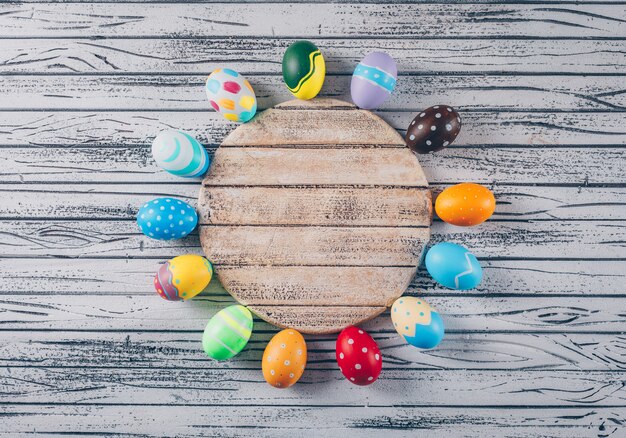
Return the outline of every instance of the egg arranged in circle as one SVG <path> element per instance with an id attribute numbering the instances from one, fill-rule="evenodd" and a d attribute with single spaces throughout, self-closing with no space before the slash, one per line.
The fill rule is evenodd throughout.
<path id="1" fill-rule="evenodd" d="M 247 79 L 237 72 L 231 69 L 225 68 L 214 70 L 206 81 L 206 93 L 210 104 L 214 109 L 222 114 L 227 120 L 235 122 L 246 122 L 253 118 L 257 110 L 257 101 L 254 90 Z"/>
<path id="2" fill-rule="evenodd" d="M 423 349 L 428 349 L 436 347 L 444 337 L 444 324 L 440 315 L 422 298 L 410 297 L 401 297 L 394 302 L 391 309 L 391 315 L 392 321 L 396 330 L 410 345 Z"/>
<path id="3" fill-rule="evenodd" d="M 447 188 L 440 193 L 435 202 L 435 209 L 438 216 L 443 220 L 448 223 L 459 226 L 471 226 L 479 224 L 487 220 L 492 215 L 495 210 L 496 202 L 493 193 L 487 188 L 481 185 L 473 183 L 462 183 Z"/>
<path id="4" fill-rule="evenodd" d="M 166 130 L 159 133 L 154 140 L 152 144 L 152 153 L 156 162 L 161 168 L 174 175 L 182 177 L 198 177 L 203 175 L 208 169 L 210 162 L 209 156 L 205 148 L 192 136 L 184 131 L 176 130 Z"/>
<path id="5" fill-rule="evenodd" d="M 378 345 L 370 335 L 361 328 L 354 326 L 349 326 L 342 331 L 339 335 L 336 342 L 336 359 L 341 372 L 351 383 L 362 386 L 368 385 L 376 381 L 379 376 L 382 369 L 382 357 Z"/>
<path id="6" fill-rule="evenodd" d="M 301 40 L 290 45 L 285 52 L 282 62 L 282 67 L 283 79 L 289 90 L 296 98 L 307 100 L 314 98 L 320 91 L 324 82 L 326 71 L 324 58 L 320 50 L 310 41 Z"/>
<path id="7" fill-rule="evenodd" d="M 174 301 L 191 299 L 205 289 L 211 281 L 213 270 L 211 263 L 205 258 L 198 255 L 189 254 L 175 257 L 168 261 L 160 267 L 154 279 L 154 285 L 157 292 L 163 299 Z"/>
<path id="8" fill-rule="evenodd" d="M 251 312 L 245 307 L 241 305 L 232 305 L 220 311 L 210 319 L 204 331 L 202 339 L 203 349 L 208 356 L 216 360 L 226 360 L 231 358 L 240 353 L 248 343 L 252 332 L 253 324 L 253 320 Z"/>
<path id="9" fill-rule="evenodd" d="M 427 270 L 434 280 L 446 287 L 458 290 L 467 290 L 475 288 L 482 281 L 482 269 L 476 257 L 463 246 L 449 242 L 442 242 L 431 247 L 426 254 L 425 263 Z"/>
<path id="10" fill-rule="evenodd" d="M 194 230 L 198 222 L 198 217 L 195 209 L 183 201 L 173 198 L 157 198 L 144 204 L 139 210 L 137 214 L 137 223 L 140 229 L 146 236 L 159 240 L 169 240 L 181 238 L 186 236 Z"/>
<path id="11" fill-rule="evenodd" d="M 455 140 L 459 133 L 461 128 L 461 119 L 457 111 L 453 108 L 447 105 L 437 105 L 426 109 L 421 112 L 413 119 L 408 128 L 405 138 L 406 143 L 412 151 L 422 154 L 438 151 L 448 146 Z"/>
<path id="12" fill-rule="evenodd" d="M 265 379 L 269 384 L 277 388 L 286 388 L 291 386 L 299 380 L 304 372 L 307 360 L 307 350 L 306 343 L 303 336 L 297 331 L 292 329 L 285 329 L 276 334 L 270 341 L 265 349 L 262 360 L 262 372 Z"/>
<path id="13" fill-rule="evenodd" d="M 359 107 L 365 109 L 375 109 L 382 105 L 394 90 L 397 79 L 397 69 L 395 60 L 390 56 L 383 52 L 372 52 L 365 56 L 356 67 L 353 74 L 351 82 L 351 96 L 354 103 Z"/>

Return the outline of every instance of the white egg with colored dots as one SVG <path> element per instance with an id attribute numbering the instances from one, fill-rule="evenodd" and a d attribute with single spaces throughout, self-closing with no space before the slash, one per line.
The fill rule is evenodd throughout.
<path id="1" fill-rule="evenodd" d="M 257 109 L 257 100 L 253 89 L 248 80 L 236 71 L 226 68 L 214 70 L 206 81 L 206 93 L 210 104 L 213 108 L 224 116 L 227 120 L 235 122 L 247 122 L 253 118 Z"/>
<path id="2" fill-rule="evenodd" d="M 159 240 L 169 240 L 181 238 L 186 236 L 194 230 L 198 222 L 198 217 L 195 209 L 183 201 L 173 198 L 157 198 L 144 204 L 139 210 L 137 214 L 137 223 L 142 233 L 151 238 Z"/>

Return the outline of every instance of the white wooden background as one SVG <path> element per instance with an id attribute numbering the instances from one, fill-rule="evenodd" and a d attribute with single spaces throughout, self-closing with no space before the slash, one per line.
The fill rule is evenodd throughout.
<path id="1" fill-rule="evenodd" d="M 416 3 L 239 2 L 146 2 L 6 3 L 0 4 L 0 317 L 0 432 L 7 435 L 258 436 L 554 436 L 626 436 L 626 2 L 610 0 L 422 0 Z M 325 54 L 328 72 L 322 95 L 349 99 L 350 74 L 357 61 L 370 50 L 385 50 L 397 60 L 401 74 L 395 95 L 378 113 L 402 133 L 416 111 L 441 102 L 461 110 L 464 126 L 454 147 L 421 160 L 435 191 L 458 181 L 478 181 L 494 189 L 499 206 L 491 222 L 467 230 L 434 222 L 433 241 L 449 239 L 466 244 L 481 260 L 486 278 L 476 291 L 457 292 L 437 287 L 422 269 L 407 294 L 425 296 L 444 314 L 448 336 L 437 350 L 421 352 L 403 344 L 385 315 L 364 326 L 381 345 L 385 362 L 380 381 L 365 389 L 348 384 L 335 367 L 333 336 L 307 337 L 310 359 L 303 380 L 290 390 L 276 390 L 265 384 L 259 367 L 263 348 L 276 329 L 258 320 L 249 346 L 235 361 L 214 363 L 201 353 L 200 335 L 210 315 L 233 301 L 217 283 L 192 303 L 169 303 L 156 297 L 150 280 L 160 261 L 185 252 L 200 252 L 197 234 L 181 241 L 161 243 L 141 236 L 133 220 L 138 205 L 153 197 L 172 194 L 195 204 L 200 182 L 178 179 L 158 169 L 150 157 L 150 139 L 162 128 L 188 129 L 212 150 L 233 127 L 209 109 L 202 85 L 208 72 L 219 66 L 230 66 L 249 76 L 263 109 L 291 97 L 281 82 L 280 61 L 285 47 L 298 38 L 312 39 Z"/>

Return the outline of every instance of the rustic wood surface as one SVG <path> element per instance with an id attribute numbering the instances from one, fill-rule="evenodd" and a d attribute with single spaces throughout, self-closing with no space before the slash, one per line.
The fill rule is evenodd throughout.
<path id="1" fill-rule="evenodd" d="M 272 1 L 60 1 L 32 0 L 0 3 L 0 259 L 0 397 L 0 433 L 7 436 L 351 436 L 617 437 L 626 435 L 626 165 L 626 5 L 623 0 L 449 0 L 330 2 L 326 0 Z M 249 347 L 233 361 L 215 364 L 202 354 L 199 338 L 209 316 L 234 301 L 216 280 L 198 299 L 188 303 L 167 303 L 154 295 L 150 278 L 163 260 L 184 252 L 201 253 L 198 232 L 181 241 L 163 243 L 144 238 L 133 223 L 137 207 L 151 197 L 172 195 L 196 204 L 201 181 L 181 180 L 159 170 L 150 157 L 150 139 L 162 128 L 188 129 L 213 153 L 235 126 L 209 110 L 202 87 L 207 73 L 219 66 L 232 66 L 251 79 L 263 110 L 292 98 L 281 82 L 280 60 L 285 47 L 298 38 L 312 39 L 322 49 L 329 69 L 322 96 L 349 101 L 350 74 L 356 62 L 371 50 L 387 50 L 399 63 L 398 89 L 378 114 L 402 135 L 417 110 L 440 103 L 451 104 L 462 113 L 464 127 L 450 149 L 420 159 L 426 177 L 435 193 L 455 182 L 476 181 L 492 187 L 499 205 L 491 221 L 472 229 L 456 229 L 434 218 L 432 241 L 453 240 L 471 247 L 484 266 L 484 280 L 476 291 L 460 292 L 438 287 L 421 267 L 406 294 L 425 297 L 443 313 L 449 332 L 439 349 L 420 353 L 398 339 L 385 313 L 364 325 L 380 344 L 385 364 L 378 384 L 362 389 L 346 383 L 334 363 L 334 336 L 308 335 L 310 362 L 300 384 L 285 392 L 266 386 L 259 369 L 262 351 L 277 328 L 257 319 Z M 277 286 L 261 271 L 240 266 L 242 276 L 254 279 L 255 301 L 262 306 L 266 290 Z M 313 296 L 334 273 L 330 266 L 323 277 L 311 275 L 297 287 L 300 294 Z M 323 203 L 329 193 L 322 188 L 313 195 Z M 288 265 L 280 275 L 298 279 Z M 306 196 L 294 186 L 289 199 Z M 367 215 L 353 220 L 369 226 Z M 259 195 L 251 190 L 236 201 Z M 306 211 L 292 220 L 307 220 Z"/>
<path id="2" fill-rule="evenodd" d="M 259 317 L 281 328 L 293 328 L 305 334 L 333 334 L 350 325 L 360 325 L 380 314 L 405 292 L 416 272 L 429 239 L 432 216 L 432 197 L 426 178 L 416 157 L 408 148 L 396 130 L 374 114 L 343 101 L 318 97 L 309 101 L 291 100 L 260 113 L 250 122 L 240 126 L 227 136 L 214 154 L 210 171 L 203 180 L 198 202 L 200 221 L 200 240 L 204 253 L 214 265 L 216 274 L 224 288 Z"/>

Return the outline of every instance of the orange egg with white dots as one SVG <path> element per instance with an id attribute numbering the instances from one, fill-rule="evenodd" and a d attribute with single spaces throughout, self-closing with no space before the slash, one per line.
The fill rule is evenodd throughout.
<path id="1" fill-rule="evenodd" d="M 438 216 L 444 221 L 451 224 L 459 226 L 471 226 L 479 224 L 487 220 L 493 214 L 496 204 L 495 198 L 492 192 L 487 188 L 481 185 L 473 183 L 462 183 L 447 188 L 440 193 L 435 202 L 435 210 Z"/>
<path id="2" fill-rule="evenodd" d="M 303 336 L 297 331 L 292 329 L 285 329 L 276 334 L 269 342 L 264 352 L 262 360 L 262 370 L 265 380 L 271 385 L 277 388 L 288 388 L 297 382 L 303 374 L 307 360 L 307 352 L 306 343 Z"/>

